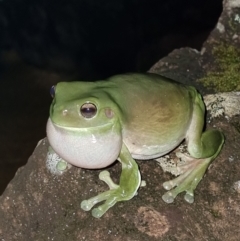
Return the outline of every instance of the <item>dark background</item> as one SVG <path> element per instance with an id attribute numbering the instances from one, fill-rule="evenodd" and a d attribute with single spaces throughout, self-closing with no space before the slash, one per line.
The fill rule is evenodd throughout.
<path id="1" fill-rule="evenodd" d="M 45 136 L 45 126 L 48 116 L 48 111 L 51 100 L 49 93 L 50 86 L 61 80 L 91 80 L 102 79 L 115 74 L 126 72 L 145 72 L 156 62 L 174 49 L 187 46 L 200 50 L 202 44 L 216 24 L 222 10 L 222 0 L 107 0 L 103 1 L 89 0 L 73 0 L 63 1 L 41 0 L 1 0 L 0 5 L 0 78 L 1 82 L 0 103 L 1 116 L 0 135 L 0 149 L 1 153 L 0 164 L 0 193 L 5 189 L 6 185 L 13 176 L 18 167 L 24 165 L 39 140 Z"/>

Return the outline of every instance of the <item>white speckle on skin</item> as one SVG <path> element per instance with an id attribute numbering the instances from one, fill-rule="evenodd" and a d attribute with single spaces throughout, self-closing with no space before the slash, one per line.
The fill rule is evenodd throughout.
<path id="1" fill-rule="evenodd" d="M 63 116 L 66 116 L 68 112 L 68 110 L 63 110 L 62 112 Z"/>

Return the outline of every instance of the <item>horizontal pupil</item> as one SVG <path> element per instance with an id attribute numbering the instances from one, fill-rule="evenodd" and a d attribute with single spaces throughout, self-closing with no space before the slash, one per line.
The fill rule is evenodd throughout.
<path id="1" fill-rule="evenodd" d="M 83 111 L 85 112 L 89 112 L 87 113 L 91 112 L 94 112 L 96 110 L 93 108 L 84 108 Z"/>
<path id="2" fill-rule="evenodd" d="M 86 103 L 82 105 L 80 111 L 82 116 L 86 118 L 91 118 L 95 116 L 97 112 L 97 109 L 95 105 L 90 103 Z"/>

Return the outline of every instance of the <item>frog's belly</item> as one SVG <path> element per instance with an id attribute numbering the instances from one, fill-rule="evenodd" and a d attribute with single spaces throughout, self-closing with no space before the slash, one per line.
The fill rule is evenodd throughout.
<path id="1" fill-rule="evenodd" d="M 164 155 L 170 152 L 179 145 L 184 140 L 185 136 L 184 134 L 180 135 L 176 138 L 166 140 L 163 144 L 160 140 L 159 143 L 156 139 L 156 142 L 141 142 L 141 139 L 136 139 L 136 141 L 134 141 L 130 138 L 126 137 L 124 138 L 124 142 L 131 154 L 134 159 L 145 160 L 147 160 L 159 157 Z"/>

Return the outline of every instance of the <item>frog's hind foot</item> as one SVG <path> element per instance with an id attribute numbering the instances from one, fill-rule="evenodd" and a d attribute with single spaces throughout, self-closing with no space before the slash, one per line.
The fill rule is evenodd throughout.
<path id="1" fill-rule="evenodd" d="M 178 163 L 177 167 L 180 175 L 176 178 L 172 180 L 163 183 L 163 185 L 164 189 L 169 190 L 169 191 L 165 193 L 162 197 L 163 200 L 167 203 L 172 203 L 177 195 L 182 192 L 186 192 L 184 199 L 189 203 L 193 203 L 194 201 L 194 191 L 198 184 L 202 178 L 212 159 L 211 157 L 207 158 L 203 158 L 197 159 L 182 153 L 177 153 L 177 156 L 183 160 L 183 164 L 182 162 Z"/>

